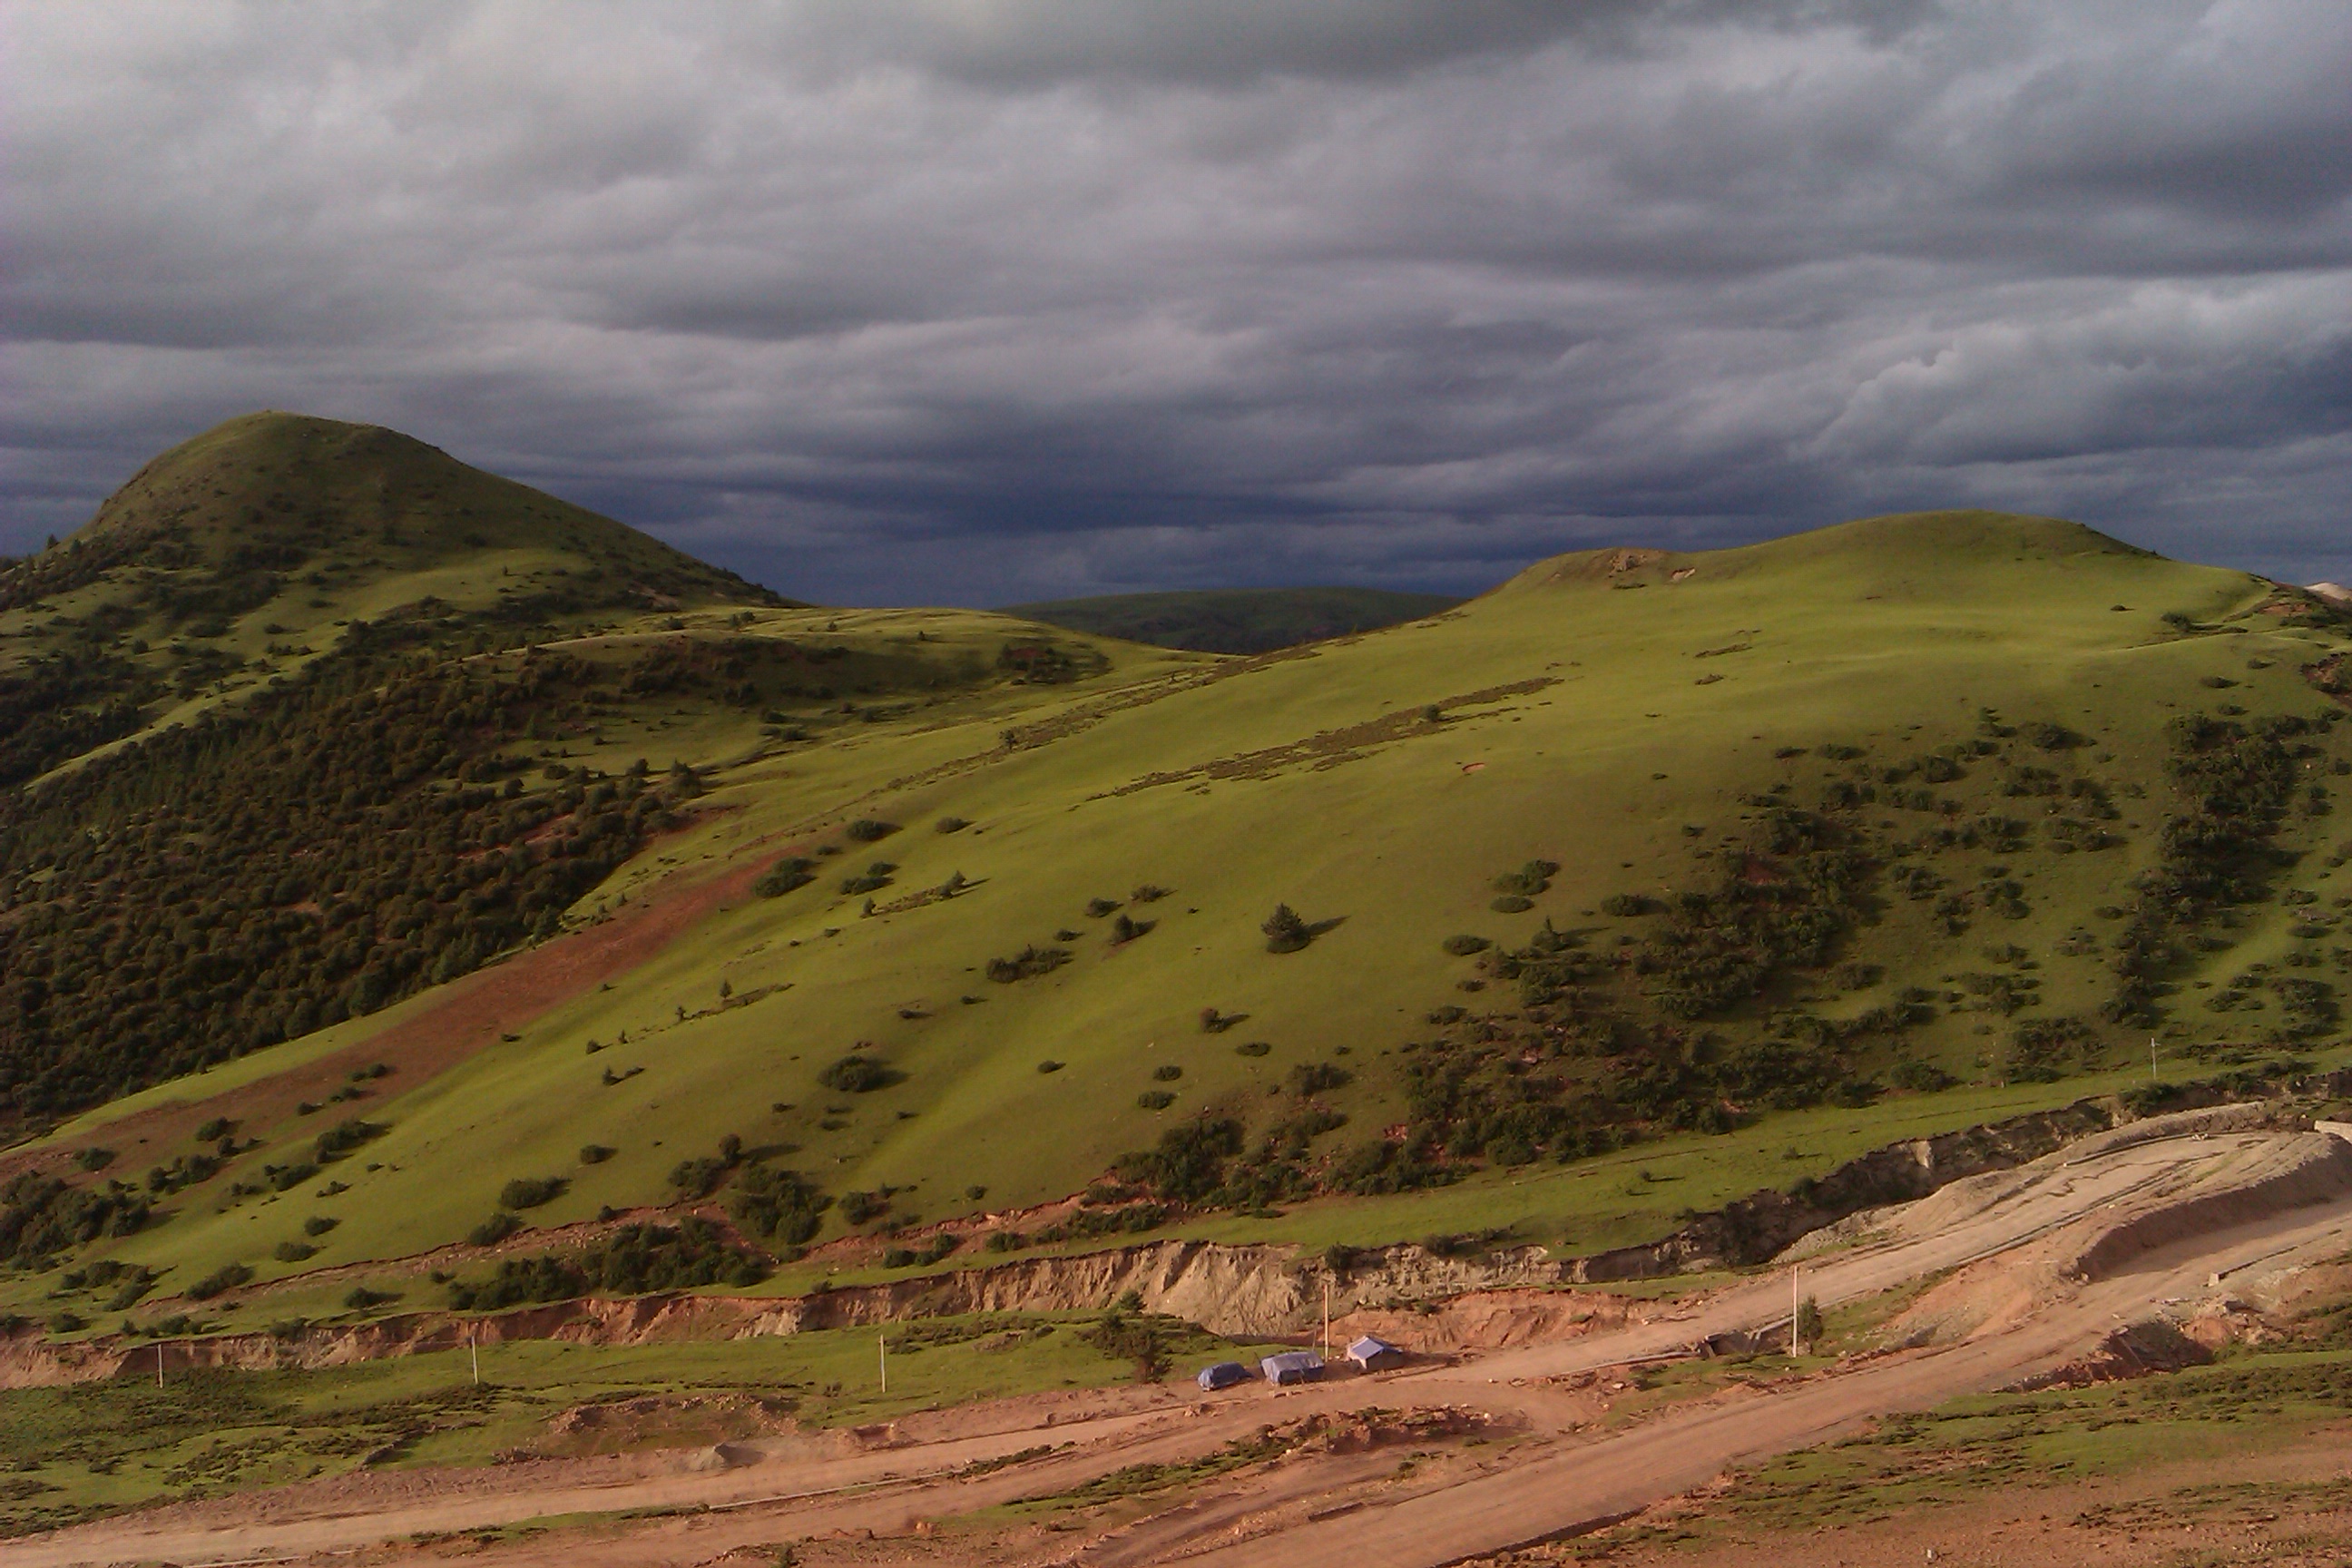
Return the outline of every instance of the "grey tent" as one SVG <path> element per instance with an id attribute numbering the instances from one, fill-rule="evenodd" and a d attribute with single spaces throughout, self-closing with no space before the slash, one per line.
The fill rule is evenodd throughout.
<path id="1" fill-rule="evenodd" d="M 1213 1364 L 1202 1370 L 1197 1375 L 1197 1384 L 1204 1391 L 1215 1391 L 1246 1381 L 1250 1375 L 1247 1368 L 1239 1363 L 1228 1361 Z"/>
<path id="2" fill-rule="evenodd" d="M 1280 1353 L 1262 1359 L 1260 1371 L 1267 1381 L 1278 1384 L 1288 1384 L 1321 1380 L 1325 1366 L 1320 1357 L 1313 1352 L 1299 1351 Z"/>
<path id="3" fill-rule="evenodd" d="M 1346 1357 L 1366 1372 L 1383 1370 L 1402 1365 L 1406 1359 L 1405 1353 L 1398 1347 L 1376 1337 L 1368 1335 L 1359 1339 L 1347 1347 Z"/>

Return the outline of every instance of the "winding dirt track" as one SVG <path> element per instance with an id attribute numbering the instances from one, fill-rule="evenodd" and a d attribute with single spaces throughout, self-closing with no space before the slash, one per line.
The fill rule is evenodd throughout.
<path id="1" fill-rule="evenodd" d="M 763 1460 L 714 1474 L 622 1466 L 601 1486 L 576 1466 L 521 1466 L 362 1500 L 330 1482 L 151 1512 L 8 1543 L 0 1557 L 13 1568 L 162 1560 L 185 1564 L 299 1560 L 420 1532 L 471 1529 L 554 1515 L 701 1507 L 714 1510 L 585 1534 L 563 1532 L 484 1553 L 500 1565 L 706 1563 L 732 1546 L 866 1530 L 887 1536 L 927 1521 L 1076 1486 L 1129 1465 L 1192 1459 L 1275 1422 L 1318 1412 L 1449 1405 L 1482 1411 L 1528 1436 L 1403 1479 L 1362 1455 L 1331 1455 L 1173 1507 L 1104 1537 L 1067 1537 L 1035 1561 L 1100 1565 L 1180 1561 L 1221 1568 L 1426 1568 L 1578 1530 L 1705 1483 L 1727 1468 L 1844 1435 L 1874 1416 L 2009 1384 L 2082 1357 L 2115 1329 L 2188 1302 L 2341 1253 L 2352 1245 L 2352 1145 L 2322 1132 L 2197 1132 L 2210 1121 L 2178 1120 L 2081 1143 L 2018 1171 L 1962 1184 L 1889 1218 L 1883 1238 L 1806 1264 L 1804 1291 L 1828 1306 L 1957 1269 L 1907 1313 L 1937 1332 L 1940 1342 L 1870 1357 L 1773 1390 L 1742 1386 L 1614 1427 L 1593 1427 L 1594 1394 L 1559 1381 L 1640 1360 L 1685 1353 L 1706 1335 L 1752 1331 L 1787 1321 L 1789 1274 L 1763 1277 L 1649 1322 L 1432 1367 L 1278 1392 L 1255 1387 L 1202 1401 L 1165 1390 L 1139 1409 L 1134 1390 L 1087 1396 L 1042 1429 L 1031 1405 L 971 1413 L 933 1440 L 862 1453 L 801 1439 L 772 1446 Z M 1054 1452 L 975 1476 L 950 1472 L 1050 1444 Z"/>

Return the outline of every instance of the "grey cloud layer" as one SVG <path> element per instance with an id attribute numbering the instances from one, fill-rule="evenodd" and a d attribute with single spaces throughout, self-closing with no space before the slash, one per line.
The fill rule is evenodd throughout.
<path id="1" fill-rule="evenodd" d="M 1126 585 L 1317 579 L 1480 586 L 1535 552 L 1622 538 L 1722 542 L 1899 506 L 1986 503 L 2080 516 L 2164 549 L 2300 576 L 2352 573 L 2342 500 L 2352 457 L 2352 12 L 2337 5 L 1640 5 L 879 0 L 859 5 L 20 7 L 0 10 L 5 94 L 0 306 L 9 396 L 0 430 L 0 551 L 69 527 L 151 450 L 226 415 L 266 405 L 382 421 L 655 529 L 791 591 L 841 598 L 992 601 Z"/>

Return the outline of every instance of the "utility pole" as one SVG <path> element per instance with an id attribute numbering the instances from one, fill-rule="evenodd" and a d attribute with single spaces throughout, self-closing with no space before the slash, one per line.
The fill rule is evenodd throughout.
<path id="1" fill-rule="evenodd" d="M 2150 1041 L 2151 1083 L 2160 1082 L 2158 1068 L 2158 1042 L 2155 1037 L 2151 1036 Z"/>
<path id="2" fill-rule="evenodd" d="M 1792 1312 L 1790 1329 L 1790 1352 L 1793 1357 L 1801 1354 L 1801 1342 L 1799 1336 L 1801 1313 L 1801 1301 L 1800 1285 L 1801 1268 L 1793 1263 L 1791 1269 Z"/>
<path id="3" fill-rule="evenodd" d="M 159 1341 L 156 1345 L 157 1354 L 156 1380 L 158 1388 L 162 1389 L 164 1385 L 164 1348 L 163 1342 Z"/>
<path id="4" fill-rule="evenodd" d="M 480 1381 L 478 1356 L 478 1348 L 475 1326 L 468 1323 L 467 1336 L 473 1384 L 478 1387 Z"/>
<path id="5" fill-rule="evenodd" d="M 887 1396 L 887 1330 L 877 1329 L 877 1350 L 880 1372 L 880 1392 Z"/>
<path id="6" fill-rule="evenodd" d="M 1330 1339 L 1329 1329 L 1331 1289 L 1331 1280 L 1327 1277 L 1325 1283 L 1322 1335 L 1322 1354 L 1327 1363 L 1330 1358 Z"/>

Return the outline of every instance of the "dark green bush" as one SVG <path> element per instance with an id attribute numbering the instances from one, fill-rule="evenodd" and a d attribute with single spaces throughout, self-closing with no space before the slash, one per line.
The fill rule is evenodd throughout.
<path id="1" fill-rule="evenodd" d="M 1151 1090 L 1139 1094 L 1137 1103 L 1140 1109 L 1154 1111 L 1163 1110 L 1174 1103 L 1176 1097 L 1171 1091 Z"/>
<path id="2" fill-rule="evenodd" d="M 593 1292 L 617 1295 L 693 1289 L 717 1284 L 748 1287 L 766 1277 L 768 1266 L 755 1256 L 730 1246 L 710 1222 L 689 1217 L 676 1226 L 635 1225 L 619 1227 L 574 1258 L 550 1254 L 502 1260 L 489 1279 L 452 1283 L 451 1301 L 459 1310 L 494 1310 L 527 1302 L 567 1300 Z"/>
<path id="3" fill-rule="evenodd" d="M 860 818 L 850 823 L 845 830 L 846 836 L 855 842 L 867 843 L 876 842 L 899 830 L 898 824 L 874 818 Z"/>
<path id="4" fill-rule="evenodd" d="M 1958 1080 L 1951 1075 L 1931 1063 L 1914 1058 L 1905 1058 L 1895 1062 L 1889 1072 L 1889 1078 L 1897 1088 L 1916 1092 L 1936 1092 L 1953 1086 Z"/>
<path id="5" fill-rule="evenodd" d="M 1602 914 L 1621 918 L 1641 916 L 1651 912 L 1659 907 L 1654 900 L 1639 894 L 1620 893 L 1607 896 L 1598 905 Z"/>
<path id="6" fill-rule="evenodd" d="M 1002 984 L 1010 984 L 1047 973 L 1067 963 L 1072 956 L 1068 950 L 1059 947 L 1040 948 L 1034 945 L 1026 946 L 1012 958 L 995 958 L 988 961 L 985 973 L 991 981 Z"/>
<path id="7" fill-rule="evenodd" d="M 1183 1068 L 1175 1064 L 1164 1064 L 1155 1068 L 1152 1074 L 1153 1079 L 1160 1081 L 1173 1081 L 1181 1079 L 1183 1075 Z"/>
<path id="8" fill-rule="evenodd" d="M 795 1172 L 753 1163 L 739 1175 L 730 1210 L 749 1231 L 795 1247 L 804 1245 L 817 1234 L 831 1199 Z"/>
<path id="9" fill-rule="evenodd" d="M 562 1177 L 511 1178 L 501 1189 L 498 1202 L 500 1209 L 523 1210 L 541 1205 L 561 1195 L 568 1187 L 568 1180 Z"/>
<path id="10" fill-rule="evenodd" d="M 903 1080 L 904 1075 L 879 1059 L 854 1051 L 837 1059 L 820 1072 L 818 1081 L 824 1087 L 844 1092 L 865 1093 L 886 1088 Z"/>
<path id="11" fill-rule="evenodd" d="M 1492 885 L 1495 892 L 1533 898 L 1549 888 L 1549 879 L 1560 868 L 1557 863 L 1539 859 L 1531 859 L 1517 871 L 1496 877 Z"/>
<path id="12" fill-rule="evenodd" d="M 279 1242 L 274 1249 L 273 1256 L 277 1261 L 292 1263 L 304 1261 L 316 1254 L 320 1248 L 306 1243 L 287 1240 Z"/>
<path id="13" fill-rule="evenodd" d="M 1507 914 L 1523 912 L 1533 908 L 1533 900 L 1521 895 L 1510 894 L 1498 897 L 1490 901 L 1490 909 L 1495 912 Z"/>
<path id="14" fill-rule="evenodd" d="M 1302 1097 L 1334 1090 L 1346 1086 L 1353 1078 L 1347 1069 L 1328 1061 L 1293 1066 L 1287 1079 L 1291 1093 Z"/>
<path id="15" fill-rule="evenodd" d="M 354 1119 L 343 1121 L 319 1135 L 314 1147 L 314 1157 L 320 1163 L 331 1163 L 344 1157 L 356 1149 L 383 1135 L 389 1129 L 380 1124 Z"/>
<path id="16" fill-rule="evenodd" d="M 521 1222 L 512 1214 L 502 1211 L 495 1214 L 468 1232 L 465 1240 L 470 1245 L 478 1247 L 493 1247 L 523 1228 Z"/>
<path id="17" fill-rule="evenodd" d="M 609 1146 L 593 1143 L 582 1146 L 578 1157 L 582 1164 L 596 1164 L 610 1160 L 617 1151 Z"/>
<path id="18" fill-rule="evenodd" d="M 1306 921 L 1286 903 L 1280 903 L 1260 928 L 1266 939 L 1266 951 L 1276 953 L 1287 953 L 1304 949 L 1312 941 L 1312 932 Z"/>
<path id="19" fill-rule="evenodd" d="M 814 881 L 814 860 L 803 857 L 787 857 L 780 860 L 753 883 L 751 891 L 763 898 L 778 897 Z"/>
<path id="20" fill-rule="evenodd" d="M 207 1300 L 250 1281 L 253 1277 L 252 1268 L 240 1263 L 231 1261 L 186 1288 L 184 1294 L 193 1300 Z"/>
<path id="21" fill-rule="evenodd" d="M 1487 949 L 1491 944 L 1487 938 L 1465 933 L 1449 937 L 1443 942 L 1443 950 L 1449 954 L 1459 957 L 1470 956 Z"/>
<path id="22" fill-rule="evenodd" d="M 839 1205 L 844 1220 L 851 1226 L 865 1225 L 888 1210 L 889 1199 L 886 1194 L 866 1191 L 855 1191 L 844 1194 Z"/>
<path id="23" fill-rule="evenodd" d="M 1234 1047 L 1236 1054 L 1251 1058 L 1261 1058 L 1270 1054 L 1273 1046 L 1267 1041 L 1247 1041 Z"/>

